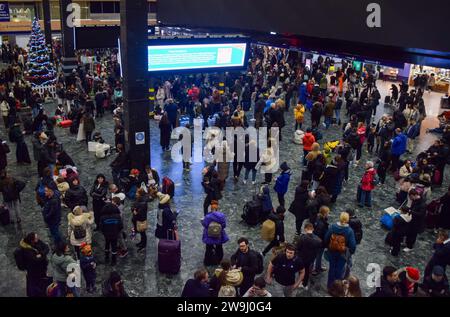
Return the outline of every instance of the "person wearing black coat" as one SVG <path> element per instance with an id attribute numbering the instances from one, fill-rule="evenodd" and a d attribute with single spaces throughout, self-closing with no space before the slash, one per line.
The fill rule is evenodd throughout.
<path id="1" fill-rule="evenodd" d="M 245 238 L 240 238 L 238 241 L 239 248 L 231 257 L 231 264 L 236 268 L 240 268 L 243 275 L 243 280 L 239 288 L 239 293 L 241 297 L 252 287 L 254 282 L 255 276 L 257 272 L 258 266 L 258 256 L 256 251 L 250 250 L 249 245 L 249 241 Z"/>
<path id="2" fill-rule="evenodd" d="M 435 266 L 431 276 L 425 276 L 423 283 L 419 285 L 419 289 L 423 291 L 426 294 L 431 297 L 450 297 L 448 278 L 446 277 L 444 269 L 440 266 Z"/>
<path id="3" fill-rule="evenodd" d="M 136 193 L 136 199 L 133 203 L 131 208 L 132 214 L 132 221 L 135 232 L 139 232 L 140 236 L 140 242 L 136 245 L 138 248 L 138 252 L 144 250 L 147 245 L 147 239 L 146 230 L 138 231 L 137 222 L 147 222 L 148 204 L 148 197 L 143 189 L 139 188 Z"/>
<path id="4" fill-rule="evenodd" d="M 73 211 L 73 209 L 77 206 L 88 206 L 88 198 L 87 193 L 83 186 L 82 187 L 79 183 L 79 179 L 76 177 L 69 181 L 70 188 L 65 194 L 64 200 L 69 210 Z"/>
<path id="5" fill-rule="evenodd" d="M 314 231 L 313 233 L 323 241 L 325 241 L 325 237 L 329 229 L 328 217 L 330 210 L 328 207 L 324 206 L 325 207 L 320 208 L 319 214 L 317 219 L 314 225 Z M 321 272 L 326 271 L 326 267 L 322 267 L 322 258 L 325 248 L 329 246 L 322 244 L 321 248 L 318 250 L 317 255 L 315 261 L 314 269 L 312 273 L 313 276 L 317 275 Z"/>
<path id="6" fill-rule="evenodd" d="M 157 223 L 155 233 L 155 237 L 159 239 L 165 239 L 174 240 L 176 239 L 175 234 L 177 214 L 172 211 L 170 207 L 170 195 L 166 194 L 158 193 L 159 202 L 157 216 Z"/>
<path id="7" fill-rule="evenodd" d="M 363 237 L 363 233 L 362 224 L 355 214 L 355 210 L 350 208 L 345 211 L 350 215 L 349 226 L 353 229 L 355 236 L 356 243 L 358 246 L 361 242 Z"/>
<path id="8" fill-rule="evenodd" d="M 393 227 L 391 231 L 387 236 L 385 242 L 392 247 L 390 252 L 392 256 L 398 256 L 399 252 L 400 252 L 401 244 L 404 240 L 407 235 L 411 220 L 411 216 L 406 210 L 402 210 L 401 215 L 393 219 Z"/>
<path id="9" fill-rule="evenodd" d="M 416 241 L 418 234 L 423 232 L 425 228 L 426 206 L 425 199 L 414 189 L 409 192 L 409 196 L 412 200 L 412 204 L 410 210 L 411 216 L 412 214 L 412 219 L 408 227 L 408 230 L 406 238 L 406 242 L 407 248 L 403 251 L 408 252 L 412 250 Z"/>
<path id="10" fill-rule="evenodd" d="M 48 245 L 41 241 L 35 233 L 30 233 L 22 240 L 21 240 L 19 245 L 21 256 L 27 272 L 26 281 L 26 291 L 28 297 L 46 297 L 46 290 L 49 284 L 50 280 L 47 276 L 48 259 L 47 258 L 49 251 Z"/>
<path id="11" fill-rule="evenodd" d="M 383 274 L 380 280 L 380 287 L 377 287 L 376 292 L 369 296 L 372 297 L 388 298 L 393 297 L 401 297 L 401 291 L 400 286 L 398 282 L 397 270 L 392 267 L 388 266 L 383 269 Z"/>
<path id="12" fill-rule="evenodd" d="M 118 144 L 117 147 L 118 155 L 110 165 L 110 166 L 112 170 L 112 175 L 114 184 L 119 185 L 120 183 L 120 179 L 122 171 L 127 170 L 129 167 L 129 157 L 124 148 L 124 144 Z"/>
<path id="13" fill-rule="evenodd" d="M 92 202 L 95 221 L 97 227 L 96 231 L 99 228 L 101 212 L 103 208 L 106 203 L 109 185 L 109 184 L 106 180 L 105 176 L 102 174 L 98 174 L 90 192 L 90 196 L 92 197 Z"/>
<path id="14" fill-rule="evenodd" d="M 319 126 L 321 118 L 323 111 L 323 104 L 317 101 L 314 104 L 311 111 L 311 115 L 312 127 L 315 128 Z"/>
<path id="15" fill-rule="evenodd" d="M 190 279 L 186 282 L 181 295 L 182 298 L 203 298 L 210 297 L 208 278 L 209 278 L 208 273 L 205 269 L 200 269 L 194 273 L 194 278 Z"/>
<path id="16" fill-rule="evenodd" d="M 102 287 L 102 291 L 103 297 L 118 297 L 116 298 L 125 297 L 130 297 L 127 293 L 124 288 L 124 284 L 120 276 L 117 272 L 113 271 L 112 273 L 111 271 L 109 278 L 103 283 Z"/>
<path id="17" fill-rule="evenodd" d="M 450 230 L 450 185 L 446 194 L 440 198 L 441 210 L 438 220 L 438 227 L 443 229 Z"/>
<path id="18" fill-rule="evenodd" d="M 297 254 L 300 258 L 305 268 L 305 275 L 303 281 L 303 286 L 306 288 L 308 285 L 310 273 L 315 260 L 316 260 L 318 254 L 323 245 L 323 241 L 318 236 L 313 233 L 314 229 L 313 224 L 309 223 L 305 225 L 305 233 L 300 236 L 296 246 L 298 251 Z"/>
<path id="19" fill-rule="evenodd" d="M 42 212 L 43 217 L 44 221 L 48 227 L 55 244 L 57 244 L 62 241 L 61 236 L 59 231 L 59 227 L 61 220 L 61 206 L 60 193 L 57 191 L 46 185 L 45 188 L 45 197 Z"/>
<path id="20" fill-rule="evenodd" d="M 295 225 L 296 223 L 296 233 L 298 236 L 301 232 L 303 221 L 309 218 L 308 208 L 306 208 L 309 197 L 309 193 L 308 189 L 309 185 L 309 181 L 305 180 L 307 181 L 303 181 L 300 185 L 296 187 L 294 200 L 289 208 L 289 212 L 295 215 L 296 220 Z"/>
<path id="21" fill-rule="evenodd" d="M 20 164 L 31 164 L 31 161 L 26 143 L 25 144 L 23 133 L 20 126 L 20 122 L 16 121 L 16 122 L 9 132 L 10 141 L 16 143 L 16 155 L 17 163 Z"/>
<path id="22" fill-rule="evenodd" d="M 431 276 L 433 268 L 436 266 L 441 266 L 446 270 L 447 265 L 450 265 L 450 242 L 449 235 L 447 231 L 441 231 L 438 233 L 438 237 L 435 244 L 433 245 L 433 249 L 435 250 L 433 255 L 429 261 L 425 269 L 424 277 Z"/>
<path id="23" fill-rule="evenodd" d="M 40 176 L 44 175 L 43 174 L 43 170 L 47 167 L 49 167 L 52 172 L 56 163 L 56 144 L 55 140 L 51 139 L 48 139 L 46 143 L 43 146 L 41 150 L 39 155 L 38 166 L 38 171 Z"/>
<path id="24" fill-rule="evenodd" d="M 21 191 L 25 188 L 26 184 L 22 181 L 16 179 L 8 175 L 5 170 L 0 171 L 0 191 L 3 196 L 3 201 L 5 205 L 11 214 L 14 214 L 16 219 L 17 223 L 21 223 L 21 199 L 20 195 Z"/>
<path id="25" fill-rule="evenodd" d="M 171 126 L 167 115 L 166 112 L 162 117 L 160 123 L 159 122 L 160 134 L 160 144 L 161 146 L 163 151 L 169 151 L 170 147 L 171 130 Z"/>
<path id="26" fill-rule="evenodd" d="M 209 177 L 205 175 L 202 184 L 206 195 L 203 206 L 204 210 L 203 209 L 205 217 L 208 213 L 208 209 L 211 204 L 212 200 L 217 200 L 217 201 L 221 199 L 220 186 L 217 173 L 214 169 L 210 177 Z"/>
<path id="27" fill-rule="evenodd" d="M 120 203 L 120 198 L 114 197 L 111 203 L 106 203 L 101 212 L 100 225 L 100 230 L 103 234 L 105 239 L 105 263 L 109 263 L 109 257 L 111 252 L 111 264 L 112 266 L 116 265 L 117 249 L 117 244 L 119 235 L 123 228 L 123 224 L 122 220 L 118 206 Z"/>
<path id="28" fill-rule="evenodd" d="M 338 180 L 338 174 L 339 172 L 335 162 L 333 160 L 331 163 L 326 166 L 324 171 L 324 175 L 320 182 L 320 185 L 325 187 L 328 193 L 335 195 L 334 194 L 336 189 L 336 185 Z"/>

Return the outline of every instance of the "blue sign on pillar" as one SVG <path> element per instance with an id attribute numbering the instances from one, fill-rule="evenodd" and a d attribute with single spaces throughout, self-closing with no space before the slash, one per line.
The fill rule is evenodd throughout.
<path id="1" fill-rule="evenodd" d="M 8 3 L 4 2 L 0 2 L 0 22 L 10 22 L 10 16 Z"/>
<path id="2" fill-rule="evenodd" d="M 145 133 L 143 132 L 139 132 L 135 133 L 135 139 L 136 145 L 141 145 L 145 144 Z"/>

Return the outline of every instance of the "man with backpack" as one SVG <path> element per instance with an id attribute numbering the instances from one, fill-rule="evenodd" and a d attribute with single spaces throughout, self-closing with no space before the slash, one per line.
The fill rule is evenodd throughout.
<path id="1" fill-rule="evenodd" d="M 263 224 L 261 230 L 261 236 L 263 240 L 270 242 L 268 246 L 264 250 L 262 253 L 264 258 L 268 252 L 274 247 L 276 247 L 285 242 L 284 229 L 284 225 L 285 207 L 280 206 L 276 209 L 276 213 L 270 213 L 267 220 Z"/>
<path id="2" fill-rule="evenodd" d="M 249 243 L 248 239 L 244 238 L 240 238 L 238 241 L 239 248 L 231 257 L 231 263 L 235 268 L 240 269 L 243 274 L 243 280 L 239 288 L 239 293 L 242 297 L 253 285 L 255 279 L 255 275 L 263 273 L 264 269 L 263 264 L 263 258 L 261 254 L 249 248 Z"/>
<path id="3" fill-rule="evenodd" d="M 37 233 L 29 233 L 25 238 L 21 240 L 19 246 L 14 253 L 16 264 L 19 270 L 25 271 L 27 272 L 26 279 L 26 291 L 28 297 L 46 297 L 46 289 L 50 283 L 51 279 L 47 277 L 47 273 L 48 261 L 47 256 L 49 252 L 49 246 L 39 239 Z"/>
<path id="4" fill-rule="evenodd" d="M 346 265 L 348 264 L 350 256 L 356 252 L 356 244 L 355 235 L 349 224 L 350 217 L 348 213 L 344 212 L 340 216 L 340 221 L 332 225 L 325 237 L 325 245 L 327 246 L 327 250 L 325 256 L 328 260 L 330 264 L 329 267 L 328 281 L 327 286 L 329 290 L 335 280 L 342 280 L 346 272 Z"/>

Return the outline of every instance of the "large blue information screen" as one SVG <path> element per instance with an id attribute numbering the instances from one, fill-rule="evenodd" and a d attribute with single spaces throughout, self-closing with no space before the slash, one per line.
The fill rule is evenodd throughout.
<path id="1" fill-rule="evenodd" d="M 223 44 L 199 44 L 177 45 L 156 45 L 148 46 L 148 72 L 200 69 L 217 68 L 242 67 L 245 65 L 246 54 L 248 47 L 248 43 L 227 43 Z"/>

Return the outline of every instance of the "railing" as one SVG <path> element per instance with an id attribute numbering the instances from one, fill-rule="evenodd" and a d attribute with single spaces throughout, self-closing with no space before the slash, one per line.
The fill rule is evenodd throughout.
<path id="1" fill-rule="evenodd" d="M 54 85 L 47 85 L 43 86 L 36 86 L 32 88 L 33 91 L 37 91 L 41 96 L 43 96 L 45 91 L 49 91 L 48 92 L 52 98 L 56 98 L 56 86 Z"/>

